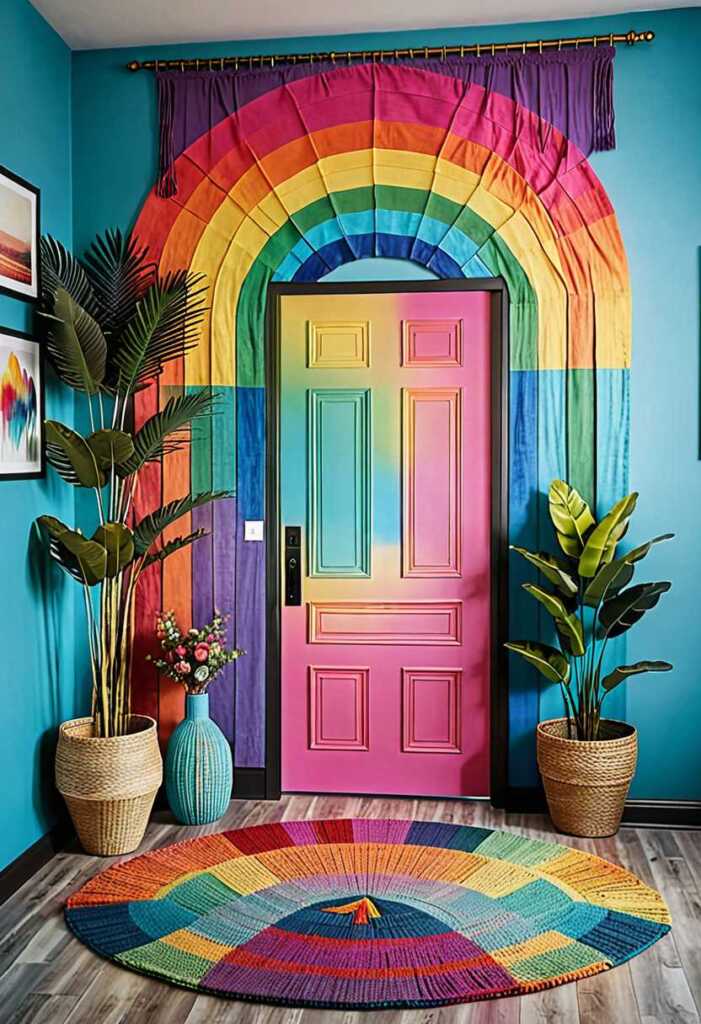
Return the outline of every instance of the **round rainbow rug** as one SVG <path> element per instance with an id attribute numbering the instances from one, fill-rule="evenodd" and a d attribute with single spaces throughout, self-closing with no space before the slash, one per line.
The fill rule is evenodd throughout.
<path id="1" fill-rule="evenodd" d="M 201 991 L 234 998 L 296 1006 L 347 1008 L 423 1007 L 525 993 L 567 982 L 616 966 L 648 947 L 670 929 L 670 915 L 660 895 L 624 869 L 591 855 L 561 845 L 482 828 L 424 821 L 342 819 L 275 823 L 210 835 L 150 852 L 102 872 L 69 899 L 65 913 L 69 927 L 91 949 L 128 968 Z"/>

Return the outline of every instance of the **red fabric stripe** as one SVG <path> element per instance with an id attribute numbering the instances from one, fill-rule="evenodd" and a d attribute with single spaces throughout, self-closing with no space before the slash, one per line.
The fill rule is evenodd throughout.
<path id="1" fill-rule="evenodd" d="M 386 967 L 376 968 L 350 968 L 294 963 L 252 953 L 244 947 L 237 947 L 218 962 L 244 967 L 295 974 L 299 973 L 354 979 L 385 979 L 389 977 L 414 977 L 418 975 L 432 976 L 480 968 L 498 966 L 488 954 L 440 964 L 417 965 L 395 968 Z"/>
<path id="2" fill-rule="evenodd" d="M 354 843 L 352 819 L 340 819 L 335 820 L 323 821 L 314 823 L 315 830 L 321 843 Z"/>
<path id="3" fill-rule="evenodd" d="M 226 831 L 222 834 L 244 854 L 253 854 L 271 851 L 284 847 L 289 847 L 295 845 L 293 840 L 280 823 L 271 823 L 250 829 Z"/>

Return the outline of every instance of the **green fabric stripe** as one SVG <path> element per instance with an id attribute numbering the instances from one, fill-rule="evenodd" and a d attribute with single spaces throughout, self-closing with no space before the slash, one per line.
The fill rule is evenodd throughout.
<path id="1" fill-rule="evenodd" d="M 527 838 L 514 833 L 507 833 L 495 831 L 489 836 L 473 851 L 481 855 L 528 867 L 542 864 L 561 856 L 563 852 L 562 845 L 550 842 Z"/>
<path id="2" fill-rule="evenodd" d="M 592 948 L 579 942 L 573 941 L 570 945 L 509 964 L 508 971 L 517 981 L 523 982 L 547 980 L 565 974 L 589 968 L 602 962 L 609 963 L 609 958 Z"/>
<path id="3" fill-rule="evenodd" d="M 262 350 L 265 297 L 268 283 L 284 258 L 305 232 L 337 215 L 382 208 L 421 214 L 426 209 L 427 215 L 465 233 L 481 248 L 478 256 L 495 276 L 502 275 L 506 281 L 510 297 L 511 337 L 511 369 L 537 369 L 537 305 L 534 292 L 524 272 L 508 247 L 489 224 L 471 210 L 436 194 L 409 188 L 378 186 L 352 189 L 332 194 L 333 208 L 327 197 L 322 197 L 297 213 L 270 238 L 249 271 L 241 290 L 237 312 L 237 385 L 242 386 L 264 386 Z"/>
<path id="4" fill-rule="evenodd" d="M 191 482 L 192 494 L 212 490 L 212 421 L 210 417 L 204 416 L 199 418 L 193 423 L 190 448 L 191 476 Z M 203 389 L 199 386 L 187 386 L 185 391 L 189 394 L 197 393 Z"/>
<path id="5" fill-rule="evenodd" d="M 156 941 L 114 956 L 115 961 L 123 963 L 140 971 L 159 976 L 190 986 L 194 986 L 211 970 L 213 961 L 191 954 L 160 941 Z M 222 956 L 227 952 L 223 948 Z"/>
<path id="6" fill-rule="evenodd" d="M 214 490 L 228 490 L 236 492 L 236 394 L 234 388 L 219 386 L 215 388 L 218 397 L 212 421 L 213 462 L 212 469 L 212 486 Z"/>
<path id="7" fill-rule="evenodd" d="M 567 437 L 568 481 L 595 509 L 595 476 L 596 472 L 595 451 L 595 400 L 596 394 L 594 374 L 590 369 L 567 370 Z"/>

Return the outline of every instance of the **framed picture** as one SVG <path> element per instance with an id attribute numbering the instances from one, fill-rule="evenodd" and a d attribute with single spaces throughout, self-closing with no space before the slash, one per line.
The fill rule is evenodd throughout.
<path id="1" fill-rule="evenodd" d="M 41 345 L 27 334 L 0 327 L 0 479 L 25 479 L 42 477 L 45 470 L 44 441 L 44 383 Z"/>
<path id="2" fill-rule="evenodd" d="M 40 227 L 40 190 L 0 165 L 0 291 L 15 297 L 37 302 L 40 296 L 40 256 L 39 249 Z"/>

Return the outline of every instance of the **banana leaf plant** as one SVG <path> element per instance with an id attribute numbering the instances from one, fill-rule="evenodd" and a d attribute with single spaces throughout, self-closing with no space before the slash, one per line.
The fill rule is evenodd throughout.
<path id="1" fill-rule="evenodd" d="M 141 473 L 152 463 L 190 442 L 192 421 L 212 414 L 216 397 L 208 390 L 172 396 L 160 411 L 133 430 L 133 399 L 136 392 L 148 386 L 172 360 L 180 359 L 195 344 L 205 311 L 205 290 L 201 277 L 184 270 L 159 277 L 144 248 L 118 231 L 109 231 L 94 241 L 83 260 L 78 260 L 51 236 L 41 241 L 42 285 L 41 315 L 49 354 L 59 379 L 84 398 L 90 430 L 85 435 L 57 420 L 46 420 L 47 461 L 68 485 L 94 493 L 97 525 L 90 536 L 50 515 L 38 517 L 54 560 L 83 587 L 92 678 L 95 736 L 114 737 L 128 732 L 130 711 L 130 679 L 135 593 L 140 576 L 147 568 L 200 539 L 207 532 L 200 529 L 180 534 L 168 529 L 194 508 L 229 495 L 223 491 L 186 494 L 137 520 L 133 504 Z"/>
<path id="2" fill-rule="evenodd" d="M 632 493 L 622 499 L 597 523 L 587 503 L 574 488 L 560 480 L 553 480 L 548 495 L 550 516 L 562 554 L 558 556 L 545 552 L 533 552 L 518 546 L 511 547 L 538 570 L 544 582 L 527 583 L 522 586 L 546 611 L 551 619 L 558 647 L 537 641 L 513 641 L 505 645 L 536 668 L 548 682 L 560 685 L 570 738 L 581 740 L 599 739 L 603 704 L 609 693 L 626 680 L 643 673 L 669 671 L 673 666 L 666 661 L 642 661 L 605 672 L 605 657 L 609 641 L 623 634 L 657 604 L 662 594 L 671 588 L 670 582 L 631 583 L 636 566 L 656 544 L 669 540 L 674 534 L 663 534 L 623 554 L 617 555 L 617 546 L 626 534 L 639 495 Z"/>

